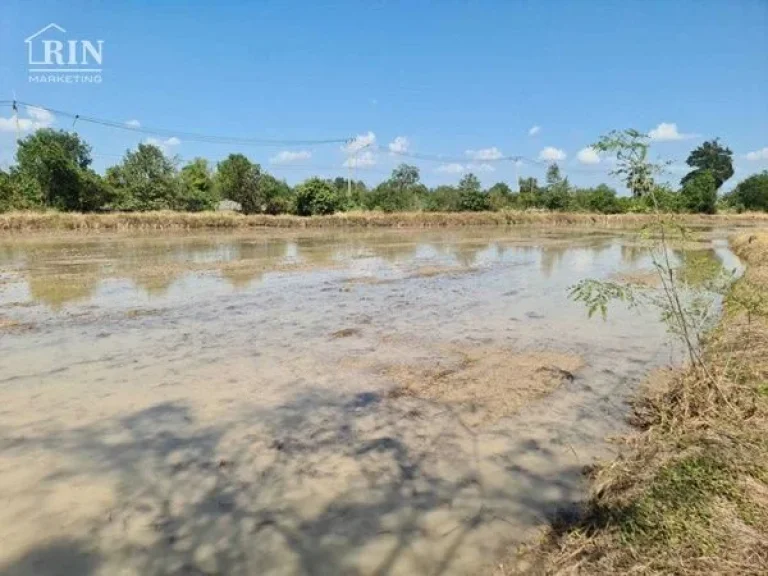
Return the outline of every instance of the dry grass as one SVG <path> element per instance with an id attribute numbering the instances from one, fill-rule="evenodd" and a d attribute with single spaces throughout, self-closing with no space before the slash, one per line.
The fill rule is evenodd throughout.
<path id="1" fill-rule="evenodd" d="M 732 238 L 732 248 L 748 265 L 745 275 L 732 287 L 721 324 L 707 339 L 706 358 L 711 377 L 689 371 L 654 380 L 636 403 L 633 418 L 638 432 L 624 439 L 620 457 L 593 470 L 591 495 L 580 520 L 556 523 L 540 544 L 511 556 L 494 567 L 496 574 L 534 573 L 549 574 L 768 574 L 768 315 L 759 310 L 768 300 L 768 233 L 763 232 Z"/>
<path id="2" fill-rule="evenodd" d="M 287 215 L 274 216 L 264 215 L 242 215 L 231 212 L 214 212 L 188 213 L 168 211 L 156 212 L 93 214 L 47 212 L 11 212 L 0 215 L 0 231 L 11 232 L 46 231 L 77 231 L 81 232 L 213 229 L 284 228 L 353 228 L 376 227 L 421 227 L 526 225 L 577 226 L 616 228 L 637 228 L 652 221 L 652 215 L 636 214 L 609 215 L 536 211 L 520 211 L 437 213 L 416 212 L 410 213 L 350 212 L 325 216 L 303 217 Z M 750 213 L 752 214 L 682 215 L 673 217 L 690 225 L 761 224 L 768 222 L 768 213 Z"/>
<path id="3" fill-rule="evenodd" d="M 386 367 L 384 371 L 397 384 L 390 392 L 390 397 L 410 396 L 439 402 L 454 409 L 465 425 L 472 427 L 491 424 L 503 417 L 512 415 L 527 403 L 548 394 L 565 380 L 573 378 L 573 373 L 583 365 L 582 359 L 574 355 L 548 351 L 523 353 L 515 353 L 509 350 L 483 346 L 476 346 L 450 350 L 437 363 L 423 364 L 398 364 Z"/>

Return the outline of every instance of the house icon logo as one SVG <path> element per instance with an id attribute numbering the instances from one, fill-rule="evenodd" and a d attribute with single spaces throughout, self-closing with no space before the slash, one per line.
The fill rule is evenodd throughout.
<path id="1" fill-rule="evenodd" d="M 66 29 L 55 23 L 50 23 L 24 40 L 27 46 L 29 81 L 43 83 L 53 82 L 62 83 L 100 83 L 103 69 L 104 40 L 93 41 L 68 38 Z"/>

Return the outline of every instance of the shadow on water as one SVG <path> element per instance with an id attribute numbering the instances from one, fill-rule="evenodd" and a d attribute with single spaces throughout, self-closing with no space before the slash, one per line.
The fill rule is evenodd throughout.
<path id="1" fill-rule="evenodd" d="M 106 574 L 125 570 L 138 574 L 459 574 L 490 561 L 495 549 L 482 549 L 486 535 L 507 531 L 511 540 L 523 539 L 521 517 L 538 522 L 577 499 L 580 467 L 575 466 L 557 475 L 539 475 L 524 467 L 524 455 L 534 450 L 540 458 L 555 458 L 545 447 L 524 442 L 495 456 L 496 464 L 517 478 L 512 492 L 497 481 L 486 482 L 478 454 L 479 437 L 470 430 L 447 426 L 435 435 L 428 434 L 420 419 L 453 421 L 444 406 L 384 401 L 371 392 L 345 397 L 326 391 L 308 392 L 275 409 L 241 409 L 227 425 L 205 426 L 184 403 L 165 403 L 113 420 L 6 444 L 2 451 L 37 449 L 66 456 L 72 466 L 43 480 L 50 485 L 85 478 L 116 478 L 117 492 L 114 506 L 89 528 L 87 538 L 44 542 L 0 570 L 5 575 Z M 445 473 L 446 458 L 457 471 Z"/>

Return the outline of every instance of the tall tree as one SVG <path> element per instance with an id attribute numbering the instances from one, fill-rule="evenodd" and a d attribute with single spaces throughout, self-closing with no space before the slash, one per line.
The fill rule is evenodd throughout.
<path id="1" fill-rule="evenodd" d="M 685 181 L 680 192 L 684 207 L 690 212 L 712 214 L 716 212 L 717 194 L 716 181 L 712 173 L 708 170 L 697 170 L 692 176 Z"/>
<path id="2" fill-rule="evenodd" d="M 89 169 L 91 163 L 90 148 L 77 134 L 49 129 L 41 129 L 19 141 L 17 155 L 17 168 L 19 181 L 23 183 L 24 195 L 30 200 L 35 198 L 45 206 L 66 210 L 78 210 L 85 211 L 97 209 L 106 200 L 107 190 L 98 176 Z"/>
<path id="3" fill-rule="evenodd" d="M 570 203 L 570 186 L 567 179 L 562 177 L 559 167 L 556 163 L 552 163 L 548 168 L 546 175 L 547 188 L 544 195 L 544 207 L 551 210 L 564 210 L 568 208 Z"/>
<path id="4" fill-rule="evenodd" d="M 237 202 L 241 205 L 243 212 L 247 214 L 261 212 L 263 208 L 263 200 L 260 189 L 260 166 L 251 162 L 247 157 L 241 154 L 230 154 L 227 158 L 218 164 L 216 176 L 216 185 L 221 198 Z"/>
<path id="5" fill-rule="evenodd" d="M 195 158 L 181 169 L 180 175 L 181 185 L 181 195 L 179 205 L 180 209 L 191 211 L 213 210 L 216 206 L 218 199 L 211 171 L 207 160 L 200 158 Z"/>
<path id="6" fill-rule="evenodd" d="M 293 195 L 291 188 L 285 181 L 279 180 L 267 173 L 264 173 L 260 176 L 259 185 L 264 204 L 264 212 L 273 215 L 290 212 L 292 207 Z"/>
<path id="7" fill-rule="evenodd" d="M 510 207 L 514 202 L 514 196 L 509 186 L 504 182 L 496 182 L 488 191 L 489 204 L 493 210 L 498 210 Z"/>
<path id="8" fill-rule="evenodd" d="M 732 158 L 733 153 L 730 149 L 720 144 L 719 139 L 705 142 L 691 152 L 686 162 L 693 170 L 683 177 L 680 184 L 684 185 L 703 171 L 709 171 L 714 179 L 716 190 L 719 190 L 723 183 L 733 176 L 734 172 Z"/>
<path id="9" fill-rule="evenodd" d="M 180 185 L 173 162 L 165 156 L 159 147 L 149 144 L 139 144 L 136 150 L 127 152 L 121 164 L 110 168 L 107 172 L 107 182 L 119 191 L 121 208 L 144 211 L 168 209 L 177 209 L 180 193 Z"/>
<path id="10" fill-rule="evenodd" d="M 482 190 L 481 184 L 477 176 L 472 173 L 468 173 L 459 181 L 459 206 L 461 210 L 472 211 L 481 211 L 491 209 L 487 195 Z"/>
<path id="11" fill-rule="evenodd" d="M 390 180 L 398 189 L 403 190 L 416 186 L 420 180 L 420 173 L 418 167 L 406 164 L 401 164 L 393 170 Z"/>

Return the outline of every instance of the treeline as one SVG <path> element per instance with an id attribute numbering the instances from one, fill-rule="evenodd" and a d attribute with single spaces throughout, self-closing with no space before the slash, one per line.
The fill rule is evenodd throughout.
<path id="1" fill-rule="evenodd" d="M 311 178 L 293 187 L 267 173 L 242 154 L 232 154 L 213 167 L 206 159 L 197 158 L 181 167 L 157 146 L 144 143 L 127 152 L 120 163 L 107 169 L 104 177 L 93 171 L 90 146 L 74 133 L 43 128 L 19 141 L 15 164 L 8 172 L 0 170 L 0 211 L 53 209 L 64 211 L 91 212 L 173 210 L 194 212 L 216 209 L 222 200 L 234 201 L 244 213 L 314 215 L 354 210 L 451 212 L 517 209 L 594 212 L 608 214 L 652 211 L 655 202 L 662 211 L 712 213 L 719 209 L 768 211 L 768 172 L 754 175 L 741 182 L 728 194 L 720 196 L 717 191 L 733 174 L 731 152 L 717 141 L 707 142 L 692 152 L 688 159 L 691 172 L 684 177 L 678 189 L 654 184 L 654 194 L 634 189 L 629 196 L 619 196 L 616 190 L 604 184 L 589 189 L 573 186 L 554 163 L 548 168 L 545 182 L 539 183 L 536 178 L 520 178 L 517 192 L 501 181 L 484 190 L 475 174 L 467 174 L 455 185 L 445 185 L 429 188 L 420 182 L 418 167 L 403 164 L 394 169 L 389 179 L 370 189 L 362 181 L 350 182 L 345 178 L 325 179 Z"/>

